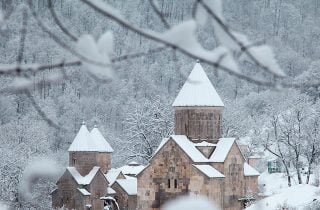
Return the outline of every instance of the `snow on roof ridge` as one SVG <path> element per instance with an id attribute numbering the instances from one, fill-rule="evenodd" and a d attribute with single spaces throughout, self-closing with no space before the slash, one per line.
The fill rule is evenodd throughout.
<path id="1" fill-rule="evenodd" d="M 191 164 L 204 174 L 210 178 L 225 178 L 225 176 L 213 167 L 214 166 L 208 165 L 201 165 Z"/>
<path id="2" fill-rule="evenodd" d="M 195 147 L 194 143 L 187 138 L 187 136 L 183 135 L 171 135 L 170 137 L 179 145 L 194 162 L 208 162 L 208 159 Z"/>
<path id="3" fill-rule="evenodd" d="M 96 127 L 91 130 L 91 132 L 89 132 L 85 124 L 82 124 L 75 138 L 69 148 L 68 151 L 84 151 L 105 152 L 113 152 L 113 150 L 109 143 L 107 142 L 101 133 Z"/>
<path id="4" fill-rule="evenodd" d="M 205 141 L 203 141 L 199 143 L 195 143 L 196 148 L 197 147 L 200 147 L 205 146 L 203 147 L 212 146 L 217 146 L 217 144 L 212 143 Z"/>
<path id="5" fill-rule="evenodd" d="M 259 176 L 260 174 L 259 172 L 247 163 L 245 161 L 244 166 L 244 176 Z"/>
<path id="6" fill-rule="evenodd" d="M 125 175 L 132 175 L 136 176 L 138 174 L 143 170 L 144 170 L 145 166 L 143 165 L 125 165 L 116 169 L 119 170 Z"/>
<path id="7" fill-rule="evenodd" d="M 109 170 L 105 175 L 106 178 L 109 183 L 109 187 L 110 186 L 114 183 L 121 172 L 121 170 L 113 168 Z"/>
<path id="8" fill-rule="evenodd" d="M 220 97 L 213 86 L 206 74 L 200 63 L 197 62 L 194 67 L 180 91 L 178 95 L 172 105 L 172 106 L 176 107 L 183 106 L 210 106 L 225 107 Z"/>
<path id="9" fill-rule="evenodd" d="M 135 178 L 131 178 L 133 179 L 119 179 L 115 181 L 122 187 L 125 192 L 127 192 L 128 195 L 136 195 L 137 193 L 137 179 Z"/>
<path id="10" fill-rule="evenodd" d="M 218 142 L 215 150 L 209 159 L 210 161 L 215 162 L 224 162 L 234 142 L 235 142 L 236 138 L 220 138 Z"/>
<path id="11" fill-rule="evenodd" d="M 90 172 L 87 175 L 83 176 L 81 175 L 75 167 L 67 167 L 67 169 L 74 178 L 78 184 L 85 185 L 86 185 L 90 184 L 92 180 L 98 171 L 99 171 L 100 167 L 96 166 L 94 166 Z"/>

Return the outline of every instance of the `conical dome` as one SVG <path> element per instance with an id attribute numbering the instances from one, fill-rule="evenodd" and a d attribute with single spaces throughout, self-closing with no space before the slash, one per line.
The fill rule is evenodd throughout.
<path id="1" fill-rule="evenodd" d="M 87 128 L 85 124 L 83 124 L 80 129 L 74 140 L 70 146 L 68 150 L 69 152 L 72 151 L 83 151 L 104 152 L 113 152 L 113 150 L 110 145 L 104 138 L 98 129 L 99 128 L 94 128 L 90 133 Z"/>
<path id="2" fill-rule="evenodd" d="M 220 97 L 213 86 L 206 74 L 204 70 L 199 62 L 197 62 L 194 67 L 187 80 L 180 91 L 174 102 L 172 106 L 176 107 L 191 106 L 200 106 L 221 107 L 225 107 Z"/>

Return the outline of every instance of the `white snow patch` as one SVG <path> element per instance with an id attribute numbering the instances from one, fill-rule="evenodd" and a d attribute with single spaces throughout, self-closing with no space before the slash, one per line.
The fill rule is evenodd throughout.
<path id="1" fill-rule="evenodd" d="M 254 46 L 249 48 L 248 51 L 249 52 L 263 65 L 265 66 L 275 74 L 279 76 L 286 76 L 286 75 L 280 67 L 277 62 L 273 51 L 270 46 L 264 45 L 260 46 Z"/>
<path id="2" fill-rule="evenodd" d="M 210 161 L 215 162 L 224 162 L 232 146 L 235 141 L 235 138 L 220 138 L 217 144 L 217 146 L 215 150 L 211 156 L 210 159 Z"/>
<path id="3" fill-rule="evenodd" d="M 78 184 L 82 185 L 86 185 L 90 184 L 92 180 L 98 171 L 99 171 L 100 167 L 94 166 L 92 170 L 85 176 L 83 176 L 79 173 L 75 167 L 67 167 L 67 169 L 74 178 Z"/>
<path id="4" fill-rule="evenodd" d="M 203 69 L 200 63 L 196 63 L 194 67 L 187 80 L 180 91 L 174 102 L 172 106 L 176 107 L 179 106 L 216 106 L 223 107 L 224 105 L 220 97 L 213 86 Z"/>
<path id="5" fill-rule="evenodd" d="M 78 192 L 79 190 L 81 194 L 85 196 L 88 196 L 92 194 L 90 193 L 86 190 L 87 189 L 82 188 L 77 188 Z"/>
<path id="6" fill-rule="evenodd" d="M 88 73 L 99 78 L 104 79 L 108 79 L 112 78 L 113 74 L 111 67 L 111 63 L 110 54 L 113 48 L 109 49 L 106 48 L 113 45 L 113 38 L 109 31 L 105 33 L 107 34 L 103 34 L 97 43 L 91 35 L 82 35 L 79 39 L 77 43 L 77 47 L 78 53 L 84 57 L 81 59 L 84 70 L 88 71 Z"/>
<path id="7" fill-rule="evenodd" d="M 281 190 L 279 193 L 266 198 L 261 200 L 247 208 L 245 209 L 248 210 L 273 209 L 277 209 L 277 206 L 285 203 L 289 206 L 294 207 L 298 210 L 303 210 L 306 205 L 310 203 L 315 199 L 320 199 L 320 197 L 318 193 L 319 192 L 319 188 L 314 186 L 308 185 L 297 185 L 295 186 L 289 187 Z"/>
<path id="8" fill-rule="evenodd" d="M 164 205 L 162 209 L 165 210 L 193 210 L 197 209 L 208 210 L 218 210 L 212 202 L 213 201 L 209 201 L 208 198 L 203 197 L 199 196 L 182 196 L 170 201 Z"/>
<path id="9" fill-rule="evenodd" d="M 114 183 L 121 172 L 121 170 L 112 168 L 112 169 L 109 170 L 105 175 L 106 178 L 109 183 L 109 187 L 110 186 Z"/>
<path id="10" fill-rule="evenodd" d="M 133 175 L 135 176 L 141 172 L 145 167 L 146 166 L 140 165 L 127 165 L 123 166 L 116 169 L 122 171 L 123 174 L 126 175 Z"/>
<path id="11" fill-rule="evenodd" d="M 195 143 L 193 144 L 197 147 L 208 147 L 212 146 L 213 147 L 217 146 L 217 144 L 210 143 L 206 141 L 203 141 L 199 143 Z"/>
<path id="12" fill-rule="evenodd" d="M 128 195 L 136 195 L 137 193 L 137 179 L 135 178 L 131 178 L 133 179 L 120 179 L 116 180 L 116 183 L 118 183 Z"/>
<path id="13" fill-rule="evenodd" d="M 259 172 L 247 163 L 245 161 L 244 166 L 244 176 L 259 176 L 260 174 Z"/>
<path id="14" fill-rule="evenodd" d="M 197 165 L 193 164 L 194 168 L 195 167 L 203 173 L 210 178 L 224 178 L 225 176 L 218 171 L 216 169 L 209 165 Z"/>

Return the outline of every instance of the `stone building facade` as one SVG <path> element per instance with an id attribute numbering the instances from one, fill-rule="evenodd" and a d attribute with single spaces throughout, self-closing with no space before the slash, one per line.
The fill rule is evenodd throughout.
<path id="1" fill-rule="evenodd" d="M 201 65 L 197 63 L 179 93 L 173 104 L 175 120 L 175 134 L 167 138 L 162 140 L 156 152 L 150 160 L 148 165 L 142 172 L 137 175 L 137 209 L 150 210 L 155 210 L 160 209 L 165 202 L 181 195 L 199 195 L 206 196 L 222 209 L 227 210 L 238 210 L 243 209 L 247 202 L 257 197 L 258 189 L 257 179 L 259 174 L 256 170 L 246 163 L 246 160 L 238 146 L 235 138 L 221 138 L 221 125 L 222 113 L 224 105 L 222 101 L 206 75 Z"/>
<path id="2" fill-rule="evenodd" d="M 206 196 L 223 210 L 238 210 L 243 209 L 247 202 L 257 198 L 259 173 L 251 166 L 247 162 L 235 138 L 221 138 L 221 123 L 224 104 L 205 73 L 201 65 L 197 62 L 173 104 L 174 112 L 175 134 L 163 139 L 146 167 L 134 162 L 116 169 L 111 168 L 111 159 L 113 150 L 96 127 L 90 132 L 83 124 L 69 149 L 69 166 L 57 183 L 57 189 L 52 192 L 52 207 L 57 208 L 64 207 L 65 209 L 90 210 L 114 209 L 127 210 L 159 210 L 164 203 L 181 195 Z"/>

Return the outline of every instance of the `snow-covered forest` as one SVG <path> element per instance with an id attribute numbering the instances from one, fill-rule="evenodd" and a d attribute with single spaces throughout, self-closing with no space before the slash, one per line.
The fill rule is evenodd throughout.
<path id="1" fill-rule="evenodd" d="M 261 148 L 268 151 L 281 159 L 284 166 L 294 165 L 296 178 L 302 183 L 298 164 L 302 157 L 306 159 L 310 170 L 319 162 L 320 74 L 320 2 L 316 0 L 303 1 L 295 0 L 267 0 L 223 1 L 223 19 L 241 40 L 248 39 L 242 48 L 235 49 L 231 40 L 222 40 L 217 26 L 198 14 L 203 5 L 195 9 L 195 0 L 179 1 L 107 0 L 106 2 L 121 12 L 122 17 L 137 27 L 145 29 L 153 36 L 170 44 L 175 43 L 179 47 L 166 47 L 120 25 L 89 5 L 90 0 L 63 0 L 47 1 L 1 0 L 0 5 L 0 185 L 0 201 L 11 203 L 16 207 L 24 207 L 32 209 L 51 209 L 50 194 L 55 184 L 54 179 L 39 178 L 32 187 L 32 200 L 24 200 L 18 195 L 23 172 L 29 163 L 40 157 L 55 160 L 62 169 L 68 162 L 68 148 L 84 120 L 90 129 L 96 124 L 114 149 L 113 162 L 115 166 L 122 165 L 133 159 L 143 164 L 150 158 L 162 139 L 173 132 L 173 118 L 171 104 L 190 72 L 198 57 L 218 92 L 225 104 L 223 119 L 223 137 L 247 137 L 251 149 Z M 93 67 L 91 62 L 77 63 L 76 56 L 62 44 L 57 39 L 69 46 L 86 51 L 86 44 L 104 39 L 114 39 L 104 44 L 113 44 L 105 51 L 113 66 Z M 203 48 L 197 52 L 189 52 L 184 43 L 174 42 L 174 30 L 164 33 L 177 24 L 185 23 L 194 17 L 199 26 L 196 30 L 197 39 Z M 256 60 L 261 61 L 259 55 L 271 56 L 270 50 L 260 51 L 259 46 L 272 46 L 277 63 L 269 60 L 266 64 L 271 73 L 250 59 L 250 55 L 256 55 Z M 216 49 L 221 43 L 227 46 L 224 54 L 219 58 L 218 66 L 206 61 L 212 49 Z M 98 58 L 91 47 L 84 55 L 95 62 L 106 61 L 104 57 Z M 70 34 L 65 33 L 57 23 L 57 17 Z M 38 68 L 38 65 L 60 64 L 50 68 Z M 48 34 L 38 20 L 55 35 Z M 227 71 L 219 69 L 219 64 L 229 67 Z M 100 75 L 99 68 L 111 69 Z M 248 55 L 243 51 L 247 48 L 253 54 Z M 160 18 L 154 7 L 161 13 Z M 65 62 L 74 65 L 61 65 Z"/>

